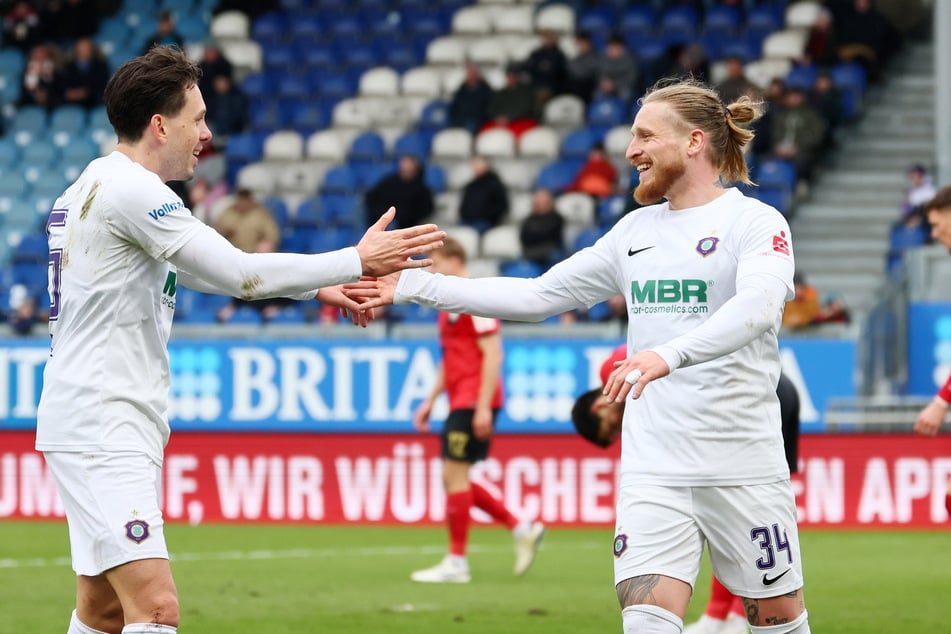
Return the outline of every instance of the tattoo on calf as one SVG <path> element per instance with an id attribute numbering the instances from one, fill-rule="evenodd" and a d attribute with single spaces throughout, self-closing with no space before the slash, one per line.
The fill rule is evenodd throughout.
<path id="1" fill-rule="evenodd" d="M 638 604 L 651 604 L 656 605 L 657 601 L 652 592 L 660 580 L 661 575 L 655 574 L 650 575 L 644 575 L 623 580 L 617 584 L 616 589 L 619 602 L 622 608 Z"/>
<path id="2" fill-rule="evenodd" d="M 782 617 L 773 615 L 769 616 L 764 616 L 760 608 L 760 599 L 741 598 L 745 611 L 748 622 L 753 625 L 764 625 L 768 626 L 788 623 L 792 619 L 784 616 Z M 800 597 L 799 605 L 804 610 L 804 603 L 801 598 L 800 593 L 800 588 L 781 596 L 788 598 L 793 598 Z"/>

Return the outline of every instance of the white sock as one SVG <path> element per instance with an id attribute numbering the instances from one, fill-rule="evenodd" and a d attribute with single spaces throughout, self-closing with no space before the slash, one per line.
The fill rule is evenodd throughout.
<path id="1" fill-rule="evenodd" d="M 663 608 L 653 605 L 638 604 L 626 607 L 622 610 L 623 634 L 681 634 L 683 630 L 683 620 L 675 614 Z"/>
<path id="2" fill-rule="evenodd" d="M 808 624 L 808 613 L 804 610 L 802 614 L 793 621 L 788 623 L 770 626 L 750 626 L 752 634 L 812 634 Z"/>
<path id="3" fill-rule="evenodd" d="M 446 558 L 454 564 L 468 570 L 468 564 L 466 555 L 461 555 L 447 554 Z"/>
<path id="4" fill-rule="evenodd" d="M 150 623 L 138 623 L 134 624 L 128 624 L 122 629 L 121 634 L 177 634 L 177 628 L 169 625 Z"/>
<path id="5" fill-rule="evenodd" d="M 513 536 L 516 538 L 521 538 L 527 535 L 532 527 L 532 522 L 522 521 L 517 526 L 512 529 Z"/>
<path id="6" fill-rule="evenodd" d="M 90 627 L 82 623 L 78 618 L 76 610 L 73 610 L 70 621 L 69 628 L 66 634 L 107 634 L 107 633 Z"/>
<path id="7" fill-rule="evenodd" d="M 713 617 L 706 614 L 703 614 L 697 622 L 701 624 L 707 624 L 719 626 L 725 623 L 725 620 L 718 619 Z"/>

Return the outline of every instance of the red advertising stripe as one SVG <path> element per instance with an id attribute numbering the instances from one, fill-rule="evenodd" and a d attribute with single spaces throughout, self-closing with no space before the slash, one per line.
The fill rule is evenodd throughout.
<path id="1" fill-rule="evenodd" d="M 437 437 L 414 435 L 181 433 L 174 435 L 165 457 L 164 510 L 169 521 L 342 523 L 347 522 L 378 522 L 392 524 L 437 523 L 445 518 Z M 805 527 L 942 527 L 948 524 L 943 501 L 951 466 L 951 442 L 903 435 L 830 435 L 803 436 L 800 452 L 800 473 L 794 476 L 800 520 Z M 517 515 L 556 525 L 612 525 L 615 485 L 618 475 L 618 448 L 602 451 L 572 436 L 502 436 L 493 443 L 492 458 L 476 467 L 474 477 L 502 497 Z M 32 432 L 2 432 L 0 440 L 0 518 L 61 518 L 62 510 L 42 457 L 32 450 Z"/>

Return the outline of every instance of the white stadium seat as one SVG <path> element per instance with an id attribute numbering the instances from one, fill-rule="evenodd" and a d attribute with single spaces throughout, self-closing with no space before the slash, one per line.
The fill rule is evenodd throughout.
<path id="1" fill-rule="evenodd" d="M 489 12 L 483 7 L 476 5 L 459 8 L 454 14 L 452 20 L 452 32 L 457 35 L 478 36 L 486 35 L 491 32 L 492 28 Z"/>
<path id="2" fill-rule="evenodd" d="M 332 162 L 340 162 L 345 159 L 349 145 L 348 139 L 344 139 L 336 130 L 329 129 L 315 132 L 307 139 L 306 148 L 306 155 L 308 159 L 321 160 Z"/>
<path id="3" fill-rule="evenodd" d="M 432 98 L 439 97 L 442 93 L 442 72 L 435 68 L 423 66 L 408 69 L 403 75 L 401 79 L 401 91 L 404 96 L 420 96 Z"/>
<path id="4" fill-rule="evenodd" d="M 585 227 L 593 226 L 595 221 L 595 203 L 591 196 L 580 192 L 570 192 L 558 196 L 555 201 L 555 208 L 565 220 L 567 224 Z"/>
<path id="5" fill-rule="evenodd" d="M 575 12 L 573 8 L 567 5 L 559 4 L 551 4 L 540 9 L 535 16 L 535 31 L 544 31 L 548 30 L 563 34 L 572 33 L 575 29 Z"/>
<path id="6" fill-rule="evenodd" d="M 475 153 L 490 158 L 502 158 L 515 156 L 515 148 L 516 142 L 514 134 L 508 128 L 492 128 L 482 132 L 476 137 L 475 146 Z"/>
<path id="7" fill-rule="evenodd" d="M 277 176 L 277 172 L 274 166 L 261 162 L 257 162 L 245 166 L 238 171 L 237 178 L 237 186 L 240 190 L 244 188 L 249 189 L 259 198 L 271 195 L 276 191 Z"/>
<path id="8" fill-rule="evenodd" d="M 493 7 L 491 13 L 492 20 L 495 32 L 500 33 L 512 33 L 529 34 L 533 32 L 534 24 L 534 5 L 525 3 Z"/>
<path id="9" fill-rule="evenodd" d="M 445 228 L 448 236 L 460 242 L 465 250 L 468 258 L 475 258 L 479 256 L 479 246 L 480 236 L 478 231 L 470 226 L 459 225 L 458 226 Z"/>
<path id="10" fill-rule="evenodd" d="M 450 36 L 445 36 L 433 40 L 428 46 L 426 52 L 426 62 L 431 65 L 456 66 L 462 65 L 465 61 L 466 47 L 464 40 Z"/>
<path id="11" fill-rule="evenodd" d="M 805 49 L 807 39 L 807 35 L 805 31 L 792 30 L 783 30 L 771 34 L 763 41 L 762 57 L 765 59 L 786 59 L 793 60 L 801 58 Z"/>
<path id="12" fill-rule="evenodd" d="M 507 224 L 490 228 L 483 234 L 481 242 L 481 256 L 485 258 L 516 259 L 522 257 L 522 248 L 519 236 L 519 226 Z"/>
<path id="13" fill-rule="evenodd" d="M 250 20 L 246 14 L 237 10 L 229 10 L 221 13 L 213 18 L 210 25 L 210 36 L 220 42 L 226 40 L 240 40 L 249 38 Z"/>
<path id="14" fill-rule="evenodd" d="M 787 7 L 785 15 L 785 27 L 788 29 L 797 29 L 808 31 L 817 21 L 822 9 L 822 5 L 818 2 L 808 0 L 793 3 Z"/>
<path id="15" fill-rule="evenodd" d="M 439 131 L 434 137 L 432 142 L 431 151 L 432 158 L 437 161 L 441 159 L 467 159 L 471 156 L 472 148 L 472 134 L 467 130 L 463 128 L 446 128 Z"/>
<path id="16" fill-rule="evenodd" d="M 391 68 L 387 67 L 375 67 L 364 72 L 359 81 L 359 94 L 363 96 L 390 96 L 399 94 L 399 85 L 400 81 L 399 74 Z"/>
<path id="17" fill-rule="evenodd" d="M 292 130 L 281 130 L 270 134 L 264 141 L 263 154 L 264 159 L 270 161 L 297 161 L 303 159 L 304 146 L 304 142 L 299 133 Z"/>
<path id="18" fill-rule="evenodd" d="M 548 159 L 554 160 L 559 155 L 560 138 L 557 131 L 552 128 L 545 126 L 537 126 L 526 131 L 520 136 L 518 144 L 518 152 L 520 156 L 524 157 Z"/>
<path id="19" fill-rule="evenodd" d="M 548 101 L 544 107 L 543 122 L 547 125 L 560 129 L 570 129 L 580 127 L 585 121 L 585 103 L 577 96 L 565 94 L 555 97 Z"/>

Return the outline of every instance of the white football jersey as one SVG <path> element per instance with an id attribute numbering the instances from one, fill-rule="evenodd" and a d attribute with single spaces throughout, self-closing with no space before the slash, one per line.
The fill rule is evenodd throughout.
<path id="1" fill-rule="evenodd" d="M 666 377 L 650 382 L 638 400 L 626 399 L 622 436 L 622 484 L 649 482 L 679 486 L 751 484 L 773 482 L 790 475 L 784 455 L 780 415 L 776 387 L 781 369 L 777 341 L 783 305 L 774 306 L 774 326 L 730 354 L 692 365 L 690 359 Z M 787 285 L 787 300 L 793 296 L 792 281 L 794 266 L 788 222 L 774 209 L 731 188 L 713 202 L 697 208 L 671 211 L 666 203 L 642 208 L 621 219 L 591 250 L 612 263 L 618 291 L 624 295 L 629 310 L 628 354 L 660 347 L 702 325 L 734 295 L 743 276 L 773 274 Z M 692 346 L 699 350 L 717 342 L 698 341 Z M 690 344 L 676 346 L 689 354 Z"/>
<path id="2" fill-rule="evenodd" d="M 48 222 L 50 257 L 50 318 L 51 352 L 44 373 L 44 383 L 38 410 L 36 449 L 43 451 L 129 450 L 145 452 L 160 462 L 169 434 L 167 407 L 170 374 L 167 345 L 175 307 L 176 269 L 166 261 L 202 228 L 180 198 L 153 173 L 117 151 L 91 162 L 75 183 L 55 202 Z"/>
<path id="3" fill-rule="evenodd" d="M 788 223 L 778 211 L 731 188 L 705 206 L 671 211 L 667 202 L 632 211 L 592 246 L 559 263 L 535 280 L 503 278 L 461 279 L 412 271 L 403 272 L 396 293 L 396 302 L 408 299 L 444 310 L 530 321 L 578 307 L 591 306 L 621 293 L 626 300 L 629 315 L 628 356 L 652 348 L 673 366 L 672 374 L 649 383 L 638 400 L 627 398 L 622 433 L 622 485 L 637 482 L 677 486 L 730 485 L 766 483 L 788 478 L 776 388 L 780 370 L 777 338 L 784 303 L 778 295 L 792 298 L 794 263 Z M 742 288 L 752 291 L 710 320 Z M 749 306 L 757 315 L 742 314 Z M 763 323 L 772 324 L 759 335 Z"/>

